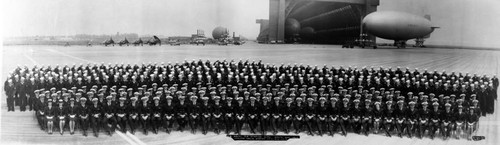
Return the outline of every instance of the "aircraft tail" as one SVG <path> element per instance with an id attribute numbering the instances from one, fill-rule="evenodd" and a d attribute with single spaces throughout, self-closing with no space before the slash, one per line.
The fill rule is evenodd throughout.
<path id="1" fill-rule="evenodd" d="M 424 15 L 424 18 L 430 21 L 431 21 L 431 16 L 429 14 L 425 14 L 427 15 Z M 431 28 L 434 32 L 434 30 L 439 28 L 441 27 L 433 26 Z M 424 38 L 429 38 L 430 36 L 430 34 L 423 37 Z"/>

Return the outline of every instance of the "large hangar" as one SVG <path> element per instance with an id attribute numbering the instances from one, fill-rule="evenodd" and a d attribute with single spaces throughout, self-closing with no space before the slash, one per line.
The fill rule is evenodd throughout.
<path id="1" fill-rule="evenodd" d="M 269 20 L 258 19 L 256 22 L 261 24 L 261 31 L 257 39 L 260 43 L 312 43 L 335 44 L 341 44 L 349 41 L 353 41 L 361 36 L 361 22 L 364 16 L 372 12 L 376 11 L 379 4 L 379 0 L 270 0 Z M 375 37 L 368 35 L 368 39 L 375 41 Z"/>

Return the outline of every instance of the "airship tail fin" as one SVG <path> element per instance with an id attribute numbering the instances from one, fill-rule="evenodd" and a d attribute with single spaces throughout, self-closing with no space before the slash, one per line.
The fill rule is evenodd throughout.
<path id="1" fill-rule="evenodd" d="M 425 14 L 427 15 L 424 15 L 424 19 L 425 18 L 430 21 L 431 21 L 431 16 L 429 14 Z M 436 28 L 437 29 L 441 27 L 433 26 L 431 28 L 433 32 Z M 425 38 L 429 38 L 430 37 L 430 33 L 429 35 L 423 37 Z"/>
<path id="2" fill-rule="evenodd" d="M 428 15 L 424 15 L 424 18 L 429 19 L 427 20 L 431 21 L 431 16 L 427 14 Z"/>

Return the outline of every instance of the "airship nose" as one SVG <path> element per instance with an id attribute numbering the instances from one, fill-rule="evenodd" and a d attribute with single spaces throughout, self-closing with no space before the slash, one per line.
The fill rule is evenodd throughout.
<path id="1" fill-rule="evenodd" d="M 384 17 L 381 17 L 380 13 L 375 12 L 370 14 L 369 14 L 363 18 L 362 22 L 362 26 L 367 29 L 371 29 L 373 27 L 379 25 L 377 24 L 381 22 L 379 21 L 384 19 Z"/>
<path id="2" fill-rule="evenodd" d="M 373 13 L 368 15 L 363 18 L 362 23 L 363 30 L 370 31 L 371 31 L 375 28 L 373 27 L 377 27 L 378 24 L 376 23 L 377 21 L 376 14 Z"/>

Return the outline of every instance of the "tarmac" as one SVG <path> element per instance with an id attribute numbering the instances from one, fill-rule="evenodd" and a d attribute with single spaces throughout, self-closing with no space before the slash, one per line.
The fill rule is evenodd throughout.
<path id="1" fill-rule="evenodd" d="M 284 44 L 260 44 L 249 42 L 240 46 L 232 45 L 226 46 L 210 45 L 202 46 L 190 45 L 172 46 L 168 45 L 156 46 L 117 46 L 112 47 L 96 46 L 91 47 L 81 46 L 43 46 L 37 45 L 3 46 L 2 52 L 1 81 L 5 81 L 5 76 L 18 65 L 32 67 L 36 65 L 66 65 L 96 63 L 114 64 L 168 63 L 180 62 L 200 59 L 213 61 L 218 60 L 253 60 L 276 65 L 287 64 L 308 65 L 321 67 L 325 65 L 330 66 L 359 67 L 398 67 L 431 71 L 465 73 L 491 76 L 500 74 L 500 50 L 485 50 L 442 48 L 413 48 L 399 49 L 388 47 L 383 47 L 376 49 L 363 48 L 346 49 L 336 45 Z M 476 135 L 485 136 L 486 140 L 478 141 L 472 141 L 452 139 L 443 140 L 439 137 L 433 140 L 427 138 L 421 139 L 402 137 L 386 137 L 382 134 L 372 134 L 368 137 L 351 133 L 346 137 L 335 134 L 335 136 L 311 136 L 301 133 L 299 139 L 291 139 L 287 141 L 235 141 L 223 134 L 217 135 L 211 132 L 204 136 L 200 132 L 191 135 L 190 131 L 153 134 L 145 135 L 137 131 L 135 135 L 127 133 L 115 133 L 112 137 L 105 135 L 102 131 L 98 139 L 92 136 L 84 137 L 80 131 L 71 136 L 67 130 L 63 136 L 55 131 L 52 136 L 39 129 L 33 112 L 19 112 L 19 108 L 15 107 L 17 112 L 7 112 L 4 92 L 2 91 L 1 105 L 0 144 L 190 144 L 326 144 L 344 144 L 355 145 L 378 144 L 390 144 L 394 145 L 405 144 L 425 145 L 430 144 L 451 144 L 455 145 L 470 144 L 495 144 L 499 142 L 500 119 L 498 106 L 495 114 L 480 118 L 480 128 Z M 248 131 L 242 134 L 250 134 Z M 279 135 L 285 135 L 281 131 Z"/>

